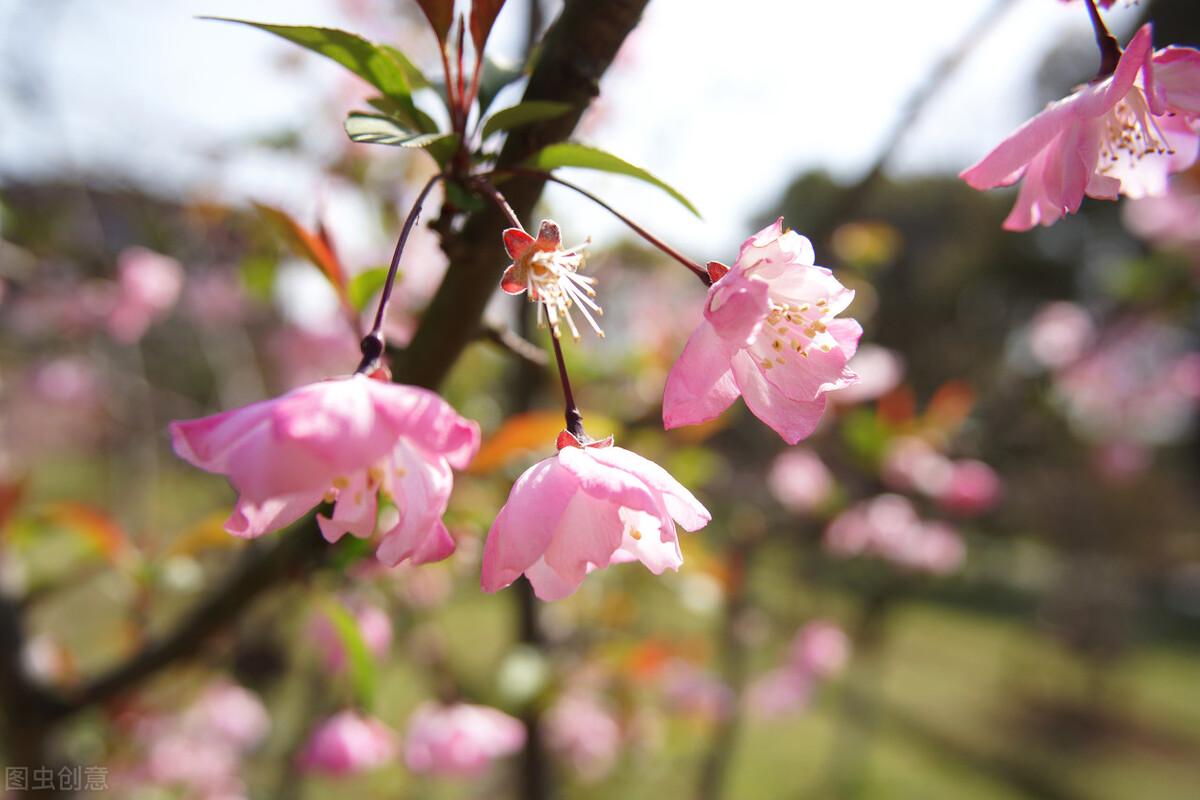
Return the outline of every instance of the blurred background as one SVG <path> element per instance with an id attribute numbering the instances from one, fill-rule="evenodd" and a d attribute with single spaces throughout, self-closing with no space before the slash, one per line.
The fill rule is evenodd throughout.
<path id="1" fill-rule="evenodd" d="M 562 421 L 555 380 L 488 340 L 470 347 L 443 390 L 459 412 L 481 422 L 485 444 L 469 472 L 457 477 L 447 521 L 459 550 L 443 564 L 388 570 L 343 547 L 326 567 L 268 592 L 216 640 L 117 701 L 89 708 L 46 734 L 54 764 L 102 770 L 112 796 L 136 798 L 325 797 L 338 790 L 364 798 L 1191 798 L 1200 795 L 1200 228 L 1200 170 L 1178 175 L 1165 198 L 1084 204 L 1081 214 L 1024 235 L 1001 231 L 1013 194 L 973 192 L 954 177 L 1035 111 L 1096 73 L 1097 55 L 1083 3 L 1054 0 L 918 0 L 907 3 L 653 0 L 576 134 L 662 176 L 700 206 L 700 221 L 628 178 L 565 173 L 697 260 L 732 261 L 741 240 L 781 215 L 858 296 L 848 313 L 867 330 L 854 366 L 863 383 L 840 394 L 815 437 L 790 449 L 740 405 L 706 426 L 662 432 L 662 382 L 701 313 L 704 288 L 597 208 L 553 186 L 542 201 L 570 244 L 591 237 L 587 270 L 598 279 L 607 336 L 566 347 L 588 430 L 661 463 L 713 510 L 712 524 L 683 538 L 684 568 L 658 578 L 634 565 L 595 572 L 568 601 L 535 604 L 522 583 L 493 596 L 477 589 L 482 541 L 515 476 L 551 451 Z M 259 31 L 197 18 L 197 14 L 345 28 L 397 46 L 432 73 L 437 50 L 414 5 L 400 0 L 0 2 L 0 588 L 26 615 L 23 664 L 42 684 L 67 690 L 135 653 L 215 585 L 246 545 L 220 529 L 234 496 L 221 478 L 191 469 L 171 455 L 165 424 L 255 401 L 356 366 L 358 337 L 407 206 L 434 166 L 423 153 L 347 142 L 340 121 L 369 91 L 338 67 Z M 421 226 L 405 255 L 388 330 L 403 345 L 446 267 L 436 233 Z M 1200 8 L 1190 0 L 1119 1 L 1104 15 L 1120 40 L 1153 19 L 1156 45 L 1200 45 Z M 314 755 L 313 730 L 347 707 L 373 715 L 396 734 L 358 734 L 386 756 L 336 772 Z M 510 0 L 499 19 L 492 55 L 519 62 L 560 4 Z M 545 345 L 520 298 L 496 297 L 487 318 Z M 507 714 L 490 722 L 427 719 L 462 702 Z M 323 232 L 348 280 L 339 293 L 310 243 Z M 415 746 L 459 738 L 447 758 L 422 757 Z M 9 741 L 4 764 L 31 771 Z"/>

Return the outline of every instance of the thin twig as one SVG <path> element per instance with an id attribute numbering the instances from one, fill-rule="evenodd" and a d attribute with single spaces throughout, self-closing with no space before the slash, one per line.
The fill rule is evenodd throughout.
<path id="1" fill-rule="evenodd" d="M 543 368 L 548 365 L 548 357 L 542 348 L 519 335 L 516 331 L 502 325 L 485 322 L 480 330 L 480 337 L 496 344 L 521 359 L 533 365 Z"/>
<path id="2" fill-rule="evenodd" d="M 1100 80 L 1106 78 L 1114 73 L 1122 55 L 1122 50 L 1116 39 L 1108 29 L 1101 16 L 1094 0 L 1086 0 L 1086 4 L 1095 37 L 1096 43 L 1100 51 L 1101 63 L 1095 80 Z"/>

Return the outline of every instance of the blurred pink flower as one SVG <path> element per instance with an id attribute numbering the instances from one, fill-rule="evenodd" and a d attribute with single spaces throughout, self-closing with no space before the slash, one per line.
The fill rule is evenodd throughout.
<path id="1" fill-rule="evenodd" d="M 949 512 L 963 516 L 971 516 L 982 513 L 992 508 L 999 501 L 1002 491 L 1002 483 L 999 477 L 988 464 L 976 460 L 962 460 L 953 462 L 949 480 L 937 495 L 937 499 L 942 508 Z"/>
<path id="2" fill-rule="evenodd" d="M 587 780 L 599 780 L 615 766 L 621 748 L 621 729 L 612 713 L 595 698 L 581 693 L 570 693 L 559 698 L 546 714 L 544 730 L 548 747 L 562 757 Z"/>
<path id="3" fill-rule="evenodd" d="M 1137 236 L 1162 246 L 1183 249 L 1200 259 L 1200 192 L 1182 187 L 1179 182 L 1173 182 L 1162 196 L 1140 198 L 1125 204 L 1122 210 L 1124 224 Z"/>
<path id="4" fill-rule="evenodd" d="M 741 394 L 751 412 L 793 445 L 813 432 L 824 411 L 828 393 L 852 385 L 858 378 L 846 365 L 854 354 L 863 329 L 855 320 L 835 318 L 851 303 L 855 293 L 838 282 L 829 270 L 813 265 L 814 255 L 810 242 L 793 231 L 784 231 L 782 217 L 744 242 L 733 268 L 710 262 L 711 284 L 702 320 L 668 375 L 663 401 L 664 426 L 668 429 L 705 422 L 718 416 Z"/>
<path id="5" fill-rule="evenodd" d="M 191 276 L 184 289 L 184 309 L 190 319 L 200 325 L 214 328 L 239 323 L 247 310 L 248 297 L 234 274 L 224 269 L 212 268 Z"/>
<path id="6" fill-rule="evenodd" d="M 885 560 L 905 569 L 939 575 L 949 573 L 960 567 L 966 553 L 961 539 L 952 527 L 940 522 L 928 522 L 920 519 L 910 501 L 900 495 L 882 494 L 854 505 L 832 521 L 825 532 L 824 545 L 829 554 L 840 557 L 871 556 Z"/>
<path id="7" fill-rule="evenodd" d="M 381 660 L 386 657 L 393 641 L 393 630 L 391 621 L 387 613 L 376 605 L 361 604 L 349 611 L 357 625 L 358 631 L 367 649 L 376 660 Z M 318 612 L 312 619 L 309 631 L 316 649 L 322 654 L 326 668 L 333 673 L 342 671 L 346 665 L 346 652 L 341 638 L 332 622 L 324 612 Z"/>
<path id="8" fill-rule="evenodd" d="M 119 255 L 117 293 L 107 321 L 108 331 L 113 338 L 124 343 L 134 343 L 142 337 L 151 324 L 166 316 L 178 299 L 183 286 L 184 270 L 178 261 L 141 247 L 133 247 L 125 250 Z"/>
<path id="9" fill-rule="evenodd" d="M 859 347 L 855 355 L 849 362 L 848 366 L 858 377 L 858 381 L 835 392 L 829 394 L 830 401 L 843 406 L 875 400 L 896 388 L 904 378 L 906 367 L 903 357 L 895 351 L 878 345 L 868 343 Z"/>
<path id="10" fill-rule="evenodd" d="M 183 728 L 200 737 L 219 740 L 237 750 L 249 750 L 265 739 L 270 727 L 270 719 L 266 709 L 256 694 L 238 685 L 224 681 L 218 681 L 205 689 L 186 711 L 182 719 Z"/>
<path id="11" fill-rule="evenodd" d="M 734 706 L 735 696 L 733 689 L 714 674 L 689 661 L 681 659 L 673 659 L 663 666 L 660 675 L 660 683 L 667 706 L 675 713 L 686 714 L 713 721 L 726 719 Z"/>
<path id="12" fill-rule="evenodd" d="M 399 755 L 398 735 L 381 721 L 346 710 L 323 721 L 314 729 L 297 758 L 298 765 L 302 770 L 341 776 L 369 770 L 387 764 Z"/>
<path id="13" fill-rule="evenodd" d="M 909 491 L 918 491 L 930 496 L 939 496 L 951 480 L 954 468 L 952 462 L 925 440 L 914 436 L 902 436 L 893 440 L 886 451 L 881 468 L 881 475 L 885 483 L 892 488 Z"/>
<path id="14" fill-rule="evenodd" d="M 1095 331 L 1090 315 L 1081 305 L 1064 301 L 1057 301 L 1046 304 L 1040 308 L 1028 324 L 1026 333 L 1031 354 L 1038 363 L 1047 368 L 1055 369 L 1063 367 L 1079 358 L 1092 341 Z"/>
<path id="15" fill-rule="evenodd" d="M 1074 430 L 1084 438 L 1099 442 L 1117 441 L 1145 445 L 1161 445 L 1176 441 L 1192 427 L 1200 394 L 1200 352 L 1194 351 L 1189 335 L 1182 330 L 1154 320 L 1136 319 L 1119 320 L 1109 327 L 1087 354 L 1054 376 L 1054 391 Z"/>
<path id="16" fill-rule="evenodd" d="M 1068 97 L 1051 104 L 974 165 L 960 174 L 976 190 L 1009 185 L 1024 179 L 1015 205 L 1003 226 L 1010 230 L 1026 230 L 1036 225 L 1051 225 L 1064 214 L 1077 212 L 1085 194 L 1094 198 L 1115 200 L 1120 193 L 1133 198 L 1164 193 L 1168 175 L 1188 168 L 1196 159 L 1200 142 L 1196 122 L 1200 109 L 1200 50 L 1172 47 L 1152 52 L 1151 26 L 1147 23 L 1132 37 L 1112 75 L 1083 87 Z"/>
<path id="17" fill-rule="evenodd" d="M 849 637 L 836 625 L 825 620 L 815 620 L 803 626 L 793 640 L 791 647 L 791 663 L 797 670 L 817 678 L 828 678 L 841 672 L 849 661 L 851 649 Z"/>
<path id="18" fill-rule="evenodd" d="M 745 701 L 748 711 L 760 720 L 773 719 L 801 711 L 808 705 L 813 689 L 813 676 L 795 668 L 789 664 L 769 671 L 758 677 L 747 687 Z"/>
<path id="19" fill-rule="evenodd" d="M 381 491 L 396 502 L 401 521 L 383 535 L 376 556 L 390 566 L 410 557 L 415 564 L 439 560 L 453 552 L 454 544 L 441 519 L 453 484 L 451 467 L 464 469 L 479 448 L 479 425 L 458 415 L 439 395 L 427 390 L 356 375 L 310 384 L 273 399 L 201 419 L 170 423 L 174 451 L 182 458 L 207 471 L 226 475 L 240 498 L 225 527 L 231 534 L 249 539 L 293 523 L 324 498 L 336 503 L 332 518 L 317 517 L 323 534 L 331 542 L 348 533 L 361 538 L 370 537 L 376 528 L 377 493 Z"/>
<path id="20" fill-rule="evenodd" d="M 425 702 L 414 711 L 409 721 L 404 756 L 408 767 L 416 773 L 468 777 L 478 776 L 495 760 L 514 754 L 524 746 L 526 737 L 524 725 L 518 720 L 498 710 L 484 706 L 463 704 L 445 705 Z"/>
<path id="21" fill-rule="evenodd" d="M 523 572 L 539 598 L 556 601 L 573 593 L 590 570 L 621 562 L 639 560 L 656 575 L 682 564 L 675 526 L 676 522 L 689 532 L 702 528 L 712 517 L 693 495 L 658 465 L 623 448 L 612 446 L 611 439 L 582 445 L 566 431 L 560 435 L 557 455 L 537 463 L 518 478 L 489 532 L 483 556 L 481 586 L 490 593 L 508 586 Z"/>
<path id="22" fill-rule="evenodd" d="M 834 478 L 816 453 L 806 448 L 788 449 L 775 459 L 768 476 L 768 485 L 775 498 L 785 507 L 794 512 L 805 513 L 819 509 L 829 501 L 835 489 Z"/>
<path id="23" fill-rule="evenodd" d="M 271 331 L 267 343 L 271 365 L 277 373 L 277 379 L 285 387 L 292 388 L 321 380 L 331 374 L 337 374 L 349 363 L 354 363 L 361 357 L 358 335 L 341 315 L 326 326 L 316 329 L 292 325 L 286 325 Z"/>

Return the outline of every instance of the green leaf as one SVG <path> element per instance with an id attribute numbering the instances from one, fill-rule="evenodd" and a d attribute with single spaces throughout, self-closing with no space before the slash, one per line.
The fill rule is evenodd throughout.
<path id="1" fill-rule="evenodd" d="M 605 151 L 590 146 L 573 143 L 559 143 L 545 147 L 526 162 L 526 166 L 547 171 L 562 167 L 571 167 L 591 169 L 624 175 L 638 179 L 660 188 L 698 217 L 701 216 L 692 203 L 678 191 L 649 172 Z"/>
<path id="2" fill-rule="evenodd" d="M 333 600 L 327 600 L 321 603 L 322 612 L 328 617 L 345 651 L 350 681 L 356 699 L 361 708 L 368 709 L 372 708 L 377 680 L 377 671 L 374 659 L 362 636 L 358 623 L 345 607 Z"/>
<path id="3" fill-rule="evenodd" d="M 386 281 L 388 271 L 387 267 L 375 267 L 356 274 L 350 280 L 347 287 L 347 294 L 349 301 L 355 310 L 361 312 L 367 304 L 382 288 Z"/>
<path id="4" fill-rule="evenodd" d="M 430 88 L 430 81 L 418 67 L 400 51 L 391 45 L 382 44 L 376 46 L 395 61 L 404 73 L 409 85 L 412 90 Z"/>
<path id="5" fill-rule="evenodd" d="M 521 67 L 501 63 L 485 55 L 478 95 L 479 110 L 481 115 L 486 112 L 500 91 L 504 88 L 520 79 L 525 73 Z"/>
<path id="6" fill-rule="evenodd" d="M 345 130 L 352 141 L 357 142 L 426 149 L 440 165 L 444 165 L 454 153 L 458 146 L 459 137 L 452 133 L 415 133 L 406 129 L 395 120 L 389 117 L 353 112 L 347 118 L 344 123 Z"/>
<path id="7" fill-rule="evenodd" d="M 527 101 L 498 111 L 491 115 L 484 124 L 482 135 L 484 139 L 498 131 L 505 131 L 535 122 L 562 116 L 573 108 L 572 104 L 550 101 Z"/>
<path id="8" fill-rule="evenodd" d="M 416 69 L 406 57 L 401 64 L 395 57 L 400 54 L 395 49 L 377 45 L 349 32 L 330 28 L 277 25 L 219 17 L 201 17 L 206 19 L 244 24 L 269 32 L 324 56 L 342 65 L 378 89 L 396 104 L 399 113 L 407 123 L 424 132 L 432 132 L 436 128 L 426 128 L 411 99 L 411 82 L 408 74 Z"/>
<path id="9" fill-rule="evenodd" d="M 241 263 L 241 271 L 242 281 L 249 294 L 260 300 L 269 301 L 272 297 L 276 271 L 276 260 L 270 257 L 262 256 L 247 256 Z"/>

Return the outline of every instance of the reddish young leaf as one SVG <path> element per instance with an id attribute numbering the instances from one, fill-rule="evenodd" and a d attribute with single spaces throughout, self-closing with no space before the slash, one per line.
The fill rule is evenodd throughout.
<path id="1" fill-rule="evenodd" d="M 416 0 L 424 13 L 440 43 L 444 45 L 453 22 L 454 0 Z"/>
<path id="2" fill-rule="evenodd" d="M 314 234 L 303 227 L 284 211 L 262 204 L 255 204 L 255 208 L 277 228 L 297 254 L 305 258 L 315 265 L 328 279 L 340 296 L 345 297 L 347 282 L 346 275 L 332 247 L 327 234 L 322 227 Z"/>
<path id="3" fill-rule="evenodd" d="M 473 0 L 470 17 L 470 25 L 471 35 L 477 51 L 481 54 L 496 19 L 506 0 Z"/>

